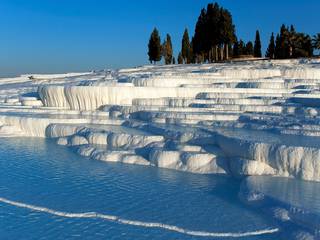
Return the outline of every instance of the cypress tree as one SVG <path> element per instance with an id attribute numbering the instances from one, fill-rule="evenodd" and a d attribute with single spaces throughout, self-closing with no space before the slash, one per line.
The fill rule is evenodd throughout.
<path id="1" fill-rule="evenodd" d="M 231 13 L 227 10 L 223 8 L 220 8 L 220 13 L 219 17 L 218 30 L 219 28 L 218 35 L 218 41 L 220 49 L 220 58 L 221 60 L 228 59 L 229 57 L 229 45 L 233 43 L 235 40 L 235 26 L 233 25 Z"/>
<path id="2" fill-rule="evenodd" d="M 193 44 L 192 44 L 194 56 L 191 62 L 200 62 L 207 61 L 212 62 L 221 59 L 221 60 L 228 59 L 229 55 L 229 51 L 232 49 L 231 45 L 235 43 L 235 27 L 233 23 L 231 13 L 227 10 L 221 7 L 217 3 L 213 4 L 208 4 L 206 9 L 202 9 L 196 24 Z"/>
<path id="3" fill-rule="evenodd" d="M 281 58 L 281 39 L 279 34 L 277 34 L 275 44 L 275 59 L 277 59 Z"/>
<path id="4" fill-rule="evenodd" d="M 190 58 L 190 43 L 188 31 L 189 30 L 185 29 L 182 40 L 182 45 L 181 52 L 184 63 L 191 63 L 189 62 Z"/>
<path id="5" fill-rule="evenodd" d="M 238 57 L 240 55 L 239 52 L 239 44 L 237 40 L 236 40 L 233 46 L 233 57 Z"/>
<path id="6" fill-rule="evenodd" d="M 313 36 L 312 43 L 314 48 L 318 50 L 320 50 L 320 33 L 317 33 L 317 34 Z"/>
<path id="7" fill-rule="evenodd" d="M 283 23 L 280 29 L 280 34 L 277 35 L 275 47 L 275 58 L 280 59 L 292 58 L 305 57 L 309 57 L 313 56 L 313 49 L 312 40 L 310 36 L 306 34 L 302 33 L 296 31 L 293 25 L 290 26 L 290 28 L 285 26 Z"/>
<path id="8" fill-rule="evenodd" d="M 158 30 L 155 27 L 150 37 L 150 39 L 148 45 L 148 54 L 150 63 L 154 62 L 155 63 L 158 61 L 160 61 L 162 56 L 161 55 L 161 42 Z"/>
<path id="9" fill-rule="evenodd" d="M 289 31 L 287 27 L 283 24 L 282 25 L 280 31 L 280 39 L 279 54 L 278 58 L 283 59 L 289 58 L 290 54 L 289 43 Z"/>
<path id="10" fill-rule="evenodd" d="M 234 45 L 233 44 L 229 44 L 228 47 L 228 56 L 229 54 L 228 59 L 233 56 L 233 47 Z"/>
<path id="11" fill-rule="evenodd" d="M 313 51 L 312 40 L 310 36 L 303 33 L 296 33 L 295 38 L 294 49 L 292 57 L 296 57 L 294 58 L 301 57 L 310 57 L 313 55 Z"/>
<path id="12" fill-rule="evenodd" d="M 289 58 L 293 57 L 295 51 L 295 47 L 297 38 L 297 34 L 293 25 L 290 26 L 290 31 L 287 32 L 288 49 L 289 51 Z"/>
<path id="13" fill-rule="evenodd" d="M 306 35 L 303 42 L 303 47 L 307 53 L 308 54 L 307 57 L 312 57 L 313 55 L 314 48 L 313 47 L 312 40 L 311 36 L 307 35 Z"/>
<path id="14" fill-rule="evenodd" d="M 178 56 L 178 64 L 183 64 L 183 59 L 181 51 Z"/>
<path id="15" fill-rule="evenodd" d="M 245 53 L 245 45 L 243 40 L 241 38 L 238 44 L 238 52 L 239 56 L 242 55 L 246 54 Z"/>
<path id="16" fill-rule="evenodd" d="M 254 46 L 254 57 L 260 58 L 262 57 L 261 46 L 260 34 L 258 30 L 257 29 L 256 34 Z"/>
<path id="17" fill-rule="evenodd" d="M 253 57 L 254 53 L 254 49 L 253 44 L 250 40 L 246 45 L 245 50 L 245 55 L 252 55 Z"/>
<path id="18" fill-rule="evenodd" d="M 165 64 L 170 64 L 172 63 L 173 55 L 173 50 L 172 45 L 171 38 L 169 34 L 167 34 L 166 39 L 163 45 L 163 55 L 165 62 Z"/>
<path id="19" fill-rule="evenodd" d="M 207 60 L 210 62 L 217 61 L 219 58 L 218 48 L 222 43 L 222 32 L 221 28 L 222 26 L 221 21 L 222 23 L 220 7 L 217 2 L 214 4 L 208 4 L 207 6 L 207 10 L 206 23 L 204 31 L 205 43 L 205 51 L 207 56 Z"/>
<path id="20" fill-rule="evenodd" d="M 189 50 L 187 58 L 187 63 L 195 63 L 195 60 L 193 51 L 193 47 L 191 46 L 193 46 L 192 41 L 189 48 Z"/>
<path id="21" fill-rule="evenodd" d="M 205 30 L 207 22 L 207 13 L 205 9 L 203 8 L 198 18 L 195 29 L 193 45 L 193 50 L 195 57 L 199 63 L 204 61 L 203 56 L 206 51 L 205 48 L 205 43 L 207 40 L 207 38 L 205 38 Z"/>
<path id="22" fill-rule="evenodd" d="M 269 59 L 274 59 L 275 57 L 275 43 L 274 34 L 272 31 L 272 36 L 271 34 L 269 45 L 266 52 L 266 57 L 271 58 Z"/>

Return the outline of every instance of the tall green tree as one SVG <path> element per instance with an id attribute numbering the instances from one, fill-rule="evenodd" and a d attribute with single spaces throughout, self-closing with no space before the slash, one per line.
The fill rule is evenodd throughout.
<path id="1" fill-rule="evenodd" d="M 297 34 L 293 25 L 290 26 L 290 31 L 287 31 L 287 41 L 289 53 L 289 58 L 292 58 L 294 54 L 297 41 L 298 34 Z"/>
<path id="2" fill-rule="evenodd" d="M 305 35 L 303 42 L 303 47 L 306 52 L 308 55 L 308 57 L 312 57 L 314 54 L 314 47 L 312 43 L 312 37 L 309 35 Z"/>
<path id="3" fill-rule="evenodd" d="M 252 55 L 253 57 L 254 53 L 254 47 L 252 42 L 250 41 L 246 44 L 245 51 L 245 55 Z"/>
<path id="4" fill-rule="evenodd" d="M 281 58 L 282 53 L 281 52 L 281 41 L 280 34 L 277 34 L 275 42 L 275 58 L 277 59 Z"/>
<path id="5" fill-rule="evenodd" d="M 220 8 L 220 13 L 218 26 L 219 26 L 218 38 L 218 42 L 220 50 L 220 60 L 224 60 L 229 58 L 229 46 L 234 42 L 236 38 L 235 33 L 235 26 L 233 25 L 231 13 L 227 10 L 223 8 Z"/>
<path id="6" fill-rule="evenodd" d="M 148 54 L 150 63 L 155 63 L 161 60 L 162 55 L 161 46 L 161 41 L 159 33 L 157 29 L 155 27 L 153 31 L 151 34 L 148 45 Z"/>
<path id="7" fill-rule="evenodd" d="M 194 40 L 192 45 L 193 47 L 194 58 L 196 62 L 201 62 L 206 61 L 210 62 L 227 59 L 229 58 L 229 53 L 230 49 L 232 49 L 231 45 L 235 43 L 235 26 L 234 26 L 231 13 L 227 10 L 219 6 L 218 3 L 209 3 L 206 9 L 202 9 L 197 21 L 195 29 Z"/>
<path id="8" fill-rule="evenodd" d="M 233 57 L 238 57 L 240 55 L 239 52 L 239 42 L 237 40 L 234 42 L 233 49 Z"/>
<path id="9" fill-rule="evenodd" d="M 163 44 L 162 48 L 162 52 L 165 62 L 165 64 L 171 64 L 173 59 L 173 50 L 171 38 L 169 34 L 167 34 L 166 37 L 166 39 Z"/>
<path id="10" fill-rule="evenodd" d="M 221 44 L 221 34 L 219 26 L 220 16 L 221 12 L 218 3 L 214 3 L 214 4 L 211 3 L 207 5 L 206 18 L 206 22 L 203 36 L 205 39 L 205 46 L 206 57 L 209 62 L 219 61 L 219 44 Z"/>
<path id="11" fill-rule="evenodd" d="M 313 47 L 318 50 L 320 50 L 320 33 L 317 33 L 317 34 L 313 36 L 312 41 Z"/>
<path id="12" fill-rule="evenodd" d="M 198 62 L 204 62 L 206 53 L 208 38 L 205 37 L 206 32 L 205 31 L 207 24 L 207 14 L 206 9 L 203 8 L 201 11 L 200 15 L 198 18 L 195 29 L 193 45 L 193 50 L 195 57 L 196 58 Z"/>
<path id="13" fill-rule="evenodd" d="M 289 39 L 289 31 L 287 27 L 283 24 L 282 25 L 280 29 L 279 42 L 279 46 L 277 46 L 279 51 L 278 54 L 277 58 L 282 59 L 284 59 L 289 58 L 290 54 Z"/>
<path id="14" fill-rule="evenodd" d="M 189 52 L 187 58 L 187 63 L 195 63 L 195 60 L 193 48 L 193 43 L 194 39 L 193 37 L 190 43 Z"/>
<path id="15" fill-rule="evenodd" d="M 191 63 L 189 62 L 190 58 L 190 41 L 188 31 L 189 30 L 185 29 L 182 40 L 182 45 L 181 52 L 184 63 Z"/>
<path id="16" fill-rule="evenodd" d="M 289 29 L 289 27 L 287 27 L 283 24 L 280 29 L 280 34 L 277 35 L 275 47 L 275 58 L 280 59 L 292 58 L 305 57 L 311 57 L 313 54 L 313 46 L 311 37 L 309 35 L 302 33 L 296 31 L 293 25 L 291 25 Z"/>
<path id="17" fill-rule="evenodd" d="M 178 64 L 183 64 L 183 59 L 181 51 L 178 55 Z"/>
<path id="18" fill-rule="evenodd" d="M 257 29 L 256 33 L 254 45 L 254 57 L 260 58 L 262 57 L 261 46 L 260 34 L 258 30 Z"/>
<path id="19" fill-rule="evenodd" d="M 269 59 L 274 59 L 275 57 L 275 44 L 274 33 L 272 32 L 270 39 L 270 40 L 266 53 L 266 57 L 271 58 Z"/>
<path id="20" fill-rule="evenodd" d="M 238 44 L 238 52 L 239 56 L 246 54 L 245 50 L 246 48 L 246 47 L 244 42 L 241 38 Z"/>
<path id="21" fill-rule="evenodd" d="M 304 57 L 309 57 L 313 56 L 313 50 L 312 39 L 310 36 L 303 33 L 297 33 L 295 36 L 294 49 L 291 57 L 295 58 Z"/>

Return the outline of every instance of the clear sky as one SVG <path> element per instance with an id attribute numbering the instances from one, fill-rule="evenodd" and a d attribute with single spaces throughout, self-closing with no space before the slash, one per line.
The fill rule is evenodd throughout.
<path id="1" fill-rule="evenodd" d="M 185 26 L 192 35 L 196 21 L 202 7 L 213 1 L 201 0 L 163 0 L 159 1 L 145 0 L 17 0 L 0 0 L 0 76 L 14 75 L 23 73 L 81 71 L 96 69 L 115 68 L 140 65 L 148 63 L 147 50 L 147 43 L 152 29 L 156 26 L 159 30 L 163 38 L 167 32 L 171 34 L 176 55 L 181 45 L 181 38 Z M 282 23 L 295 25 L 297 30 L 312 34 L 320 31 L 320 0 L 221 0 L 217 2 L 231 11 L 236 25 L 237 35 L 246 41 L 254 40 L 255 30 L 260 29 L 263 47 L 265 49 L 272 31 L 278 32 L 279 28 Z"/>

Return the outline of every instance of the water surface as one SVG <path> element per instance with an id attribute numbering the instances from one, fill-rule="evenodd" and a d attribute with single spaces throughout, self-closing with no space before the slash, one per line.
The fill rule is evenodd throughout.
<path id="1" fill-rule="evenodd" d="M 240 185 L 239 181 L 224 176 L 200 175 L 148 167 L 113 163 L 105 163 L 80 157 L 65 147 L 57 146 L 53 141 L 33 138 L 17 138 L 7 139 L 0 139 L 0 197 L 23 203 L 47 208 L 62 212 L 71 213 L 93 212 L 118 216 L 120 218 L 146 222 L 156 222 L 171 225 L 190 230 L 206 232 L 231 233 L 254 231 L 265 229 L 277 228 L 277 224 L 263 215 L 245 206 L 239 201 L 238 194 Z M 143 239 L 221 239 L 209 237 L 198 237 L 175 232 L 160 228 L 149 228 L 118 223 L 97 218 L 68 218 L 0 202 L 0 239 Z M 276 239 L 276 233 L 257 236 L 247 237 L 238 239 Z"/>

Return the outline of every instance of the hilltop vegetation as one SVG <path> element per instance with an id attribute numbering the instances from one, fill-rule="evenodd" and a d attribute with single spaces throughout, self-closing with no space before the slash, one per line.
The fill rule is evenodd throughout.
<path id="1" fill-rule="evenodd" d="M 181 43 L 181 49 L 177 58 L 179 64 L 202 63 L 209 63 L 227 60 L 234 58 L 248 57 L 263 58 L 262 45 L 259 30 L 256 29 L 255 42 L 249 41 L 246 43 L 236 35 L 236 27 L 233 21 L 232 15 L 229 10 L 222 7 L 217 3 L 209 3 L 207 7 L 202 9 L 195 26 L 195 30 L 193 35 L 190 39 L 188 29 L 185 29 Z M 320 33 L 312 38 L 309 34 L 296 31 L 294 26 L 287 27 L 283 24 L 280 29 L 279 33 L 275 37 L 274 33 L 271 33 L 270 41 L 266 52 L 265 57 L 272 59 L 283 59 L 305 57 L 312 57 L 315 49 L 320 49 Z M 164 64 L 175 64 L 175 59 L 173 56 L 173 48 L 171 40 L 171 36 L 167 34 L 166 39 L 162 45 L 159 31 L 155 27 L 149 39 L 148 49 L 149 61 L 155 63 L 164 58 Z"/>

